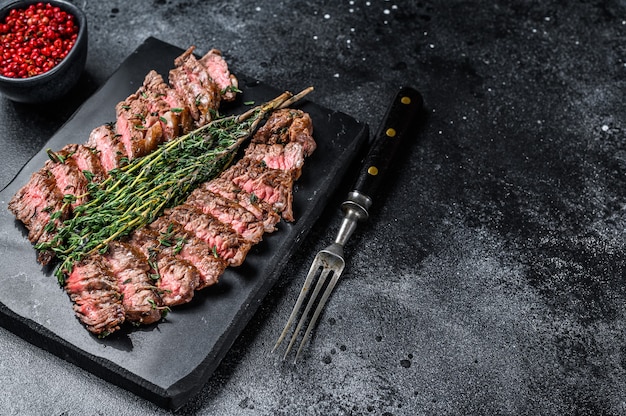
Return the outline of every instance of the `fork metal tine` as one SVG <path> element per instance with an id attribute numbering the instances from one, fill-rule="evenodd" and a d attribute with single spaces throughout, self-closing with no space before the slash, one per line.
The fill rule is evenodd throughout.
<path id="1" fill-rule="evenodd" d="M 335 241 L 317 254 L 313 261 L 297 300 L 284 328 L 275 345 L 273 351 L 283 342 L 300 311 L 304 302 L 319 271 L 319 277 L 303 311 L 284 354 L 283 359 L 289 354 L 297 340 L 302 329 L 305 325 L 322 289 L 326 286 L 303 335 L 294 360 L 296 362 L 318 319 L 329 297 L 341 275 L 345 267 L 345 261 L 343 255 L 343 246 L 355 229 L 357 221 L 367 218 L 367 211 L 360 203 L 369 206 L 369 197 L 361 195 L 353 191 L 343 206 L 344 216 Z M 326 281 L 332 272 L 332 277 L 327 285 Z"/>
<path id="2" fill-rule="evenodd" d="M 284 360 L 291 351 L 305 325 L 306 329 L 299 346 L 294 361 L 296 362 L 318 319 L 345 266 L 345 262 L 343 258 L 343 246 L 334 243 L 322 250 L 315 256 L 297 300 L 287 322 L 272 351 L 276 349 L 284 340 L 299 314 L 299 319 L 283 357 Z M 308 295 L 308 299 L 303 311 L 301 309 Z M 317 305 L 311 317 L 311 313 L 317 301 Z M 309 296 L 314 281 L 315 285 Z"/>
<path id="3" fill-rule="evenodd" d="M 296 341 L 299 334 L 306 321 L 310 311 L 316 300 L 318 295 L 326 280 L 331 271 L 331 270 L 325 267 L 322 270 L 316 285 L 313 292 L 310 297 L 297 325 L 295 329 L 289 344 L 284 355 L 283 359 L 285 359 L 291 350 L 293 346 Z M 304 337 L 302 341 L 304 343 Z"/>
<path id="4" fill-rule="evenodd" d="M 317 256 L 316 256 L 310 268 L 298 298 L 296 302 L 285 326 L 283 329 L 281 334 L 272 350 L 273 353 L 281 343 L 282 343 L 294 321 L 305 299 L 313 281 L 316 274 L 319 268 L 322 267 L 321 262 Z"/>
<path id="5" fill-rule="evenodd" d="M 332 271 L 333 275 L 321 298 L 315 311 L 311 319 L 295 356 L 294 363 L 296 362 L 301 352 L 303 347 L 308 339 L 312 330 L 317 322 L 318 318 L 335 286 L 343 270 L 343 266 L 341 266 L 339 270 L 334 270 L 328 269 L 328 272 Z M 324 286 L 321 278 L 317 286 Z M 313 300 L 313 295 L 309 303 L 312 304 Z M 306 317 L 303 315 L 301 322 Z"/>

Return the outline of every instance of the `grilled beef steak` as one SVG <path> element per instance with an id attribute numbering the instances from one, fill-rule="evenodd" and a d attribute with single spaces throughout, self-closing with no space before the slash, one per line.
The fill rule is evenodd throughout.
<path id="1" fill-rule="evenodd" d="M 230 100 L 234 99 L 234 95 L 222 96 L 228 92 L 215 81 L 210 71 L 215 71 L 215 79 L 222 80 L 224 65 L 217 65 L 214 61 L 222 58 L 214 51 L 209 51 L 210 58 L 205 57 L 204 62 L 210 63 L 209 67 L 204 66 L 193 54 L 194 47 L 192 47 L 175 60 L 176 68 L 170 71 L 169 76 L 170 83 L 183 99 L 196 125 L 201 126 L 214 119 L 213 114 L 218 107 L 222 99 Z"/>
<path id="2" fill-rule="evenodd" d="M 311 119 L 309 115 L 300 110 L 288 109 L 283 109 L 274 112 L 263 126 L 259 128 L 253 138 L 252 143 L 275 144 L 299 143 L 303 146 L 305 156 L 310 156 L 316 148 L 316 144 L 312 136 L 313 127 Z"/>
<path id="3" fill-rule="evenodd" d="M 86 186 L 89 181 L 101 182 L 110 171 L 121 166 L 124 162 L 151 152 L 161 143 L 187 132 L 193 127 L 209 121 L 209 116 L 192 120 L 187 104 L 196 100 L 196 95 L 189 97 L 180 94 L 193 93 L 187 88 L 175 88 L 165 83 L 162 77 L 154 71 L 150 71 L 146 76 L 142 85 L 138 90 L 116 106 L 116 122 L 96 127 L 92 131 L 85 145 L 72 144 L 51 155 L 52 160 L 32 176 L 30 180 L 10 201 L 9 208 L 26 227 L 29 232 L 29 240 L 33 243 L 49 242 L 54 234 L 44 230 L 53 213 L 61 212 L 58 222 L 71 217 L 71 209 L 84 202 Z M 228 72 L 228 66 L 218 51 L 212 50 L 199 61 L 192 55 L 193 47 L 176 59 L 175 64 L 181 67 L 171 70 L 173 74 L 191 72 L 206 91 L 211 90 L 212 101 L 203 101 L 202 111 L 208 114 L 215 113 L 221 101 L 234 99 L 231 89 L 224 87 L 225 78 L 229 80 L 231 87 L 237 87 L 236 77 Z M 38 259 L 43 265 L 49 263 L 54 257 L 52 252 L 39 252 Z M 64 203 L 64 197 L 68 194 L 76 198 L 68 208 Z"/>
<path id="4" fill-rule="evenodd" d="M 200 283 L 200 276 L 198 270 L 189 262 L 175 255 L 175 249 L 161 245 L 158 232 L 143 227 L 134 231 L 126 242 L 138 250 L 144 255 L 156 282 L 157 290 L 163 304 L 167 306 L 173 306 L 189 302 L 193 298 L 194 294 Z"/>
<path id="5" fill-rule="evenodd" d="M 171 221 L 166 217 L 161 217 L 147 227 L 159 233 L 160 242 L 161 246 L 168 247 L 178 257 L 189 262 L 193 266 L 197 269 L 200 277 L 199 283 L 197 289 L 201 289 L 216 283 L 226 267 L 226 262 L 218 257 L 211 246 L 202 240 L 185 231 L 180 224 Z"/>
<path id="6" fill-rule="evenodd" d="M 121 300 L 121 296 L 116 280 L 104 263 L 100 256 L 94 255 L 74 265 L 73 269 L 66 281 L 65 288 L 74 303 L 74 309 L 78 318 L 87 328 L 91 332 L 95 334 L 107 334 L 116 331 L 125 320 L 125 315 Z"/>
<path id="7" fill-rule="evenodd" d="M 162 316 L 159 308 L 161 301 L 155 291 L 154 281 L 150 277 L 149 272 L 150 268 L 144 256 L 132 246 L 122 242 L 114 241 L 109 244 L 108 251 L 103 257 L 104 262 L 116 279 L 118 288 L 121 295 L 126 320 L 137 323 L 149 324 L 158 321 Z"/>
<path id="8" fill-rule="evenodd" d="M 205 242 L 215 253 L 220 258 L 228 262 L 229 266 L 238 266 L 242 264 L 248 251 L 251 247 L 251 244 L 242 238 L 228 225 L 223 223 L 210 214 L 206 214 L 196 207 L 184 204 L 165 212 L 164 217 L 172 221 L 181 225 L 185 231 Z"/>
<path id="9" fill-rule="evenodd" d="M 272 169 L 265 166 L 264 162 L 244 157 L 237 163 L 226 170 L 223 176 L 248 193 L 253 195 L 269 204 L 288 221 L 294 221 L 292 206 L 292 198 L 293 178 L 290 172 L 278 169 Z"/>
<path id="10" fill-rule="evenodd" d="M 293 222 L 292 196 L 294 180 L 300 177 L 304 160 L 317 148 L 312 136 L 312 124 L 309 115 L 297 109 L 276 110 L 255 134 L 243 157 L 216 178 L 198 186 L 181 205 L 168 209 L 154 222 L 137 229 L 119 240 L 110 242 L 105 251 L 91 254 L 74 264 L 65 282 L 65 289 L 73 302 L 77 318 L 94 334 L 108 334 L 117 330 L 127 321 L 137 324 L 150 324 L 160 320 L 164 309 L 191 301 L 197 291 L 217 283 L 227 266 L 241 265 L 252 246 L 260 241 L 265 233 L 273 232 L 281 218 Z M 116 122 L 95 128 L 85 145 L 68 145 L 56 153 L 50 152 L 50 159 L 10 201 L 9 208 L 26 227 L 32 243 L 50 241 L 54 236 L 53 228 L 47 227 L 53 214 L 60 213 L 57 223 L 70 217 L 74 209 L 86 200 L 90 182 L 101 183 L 111 170 L 153 151 L 161 144 L 208 122 L 215 116 L 220 102 L 234 99 L 238 80 L 231 74 L 219 51 L 213 50 L 197 60 L 191 48 L 175 60 L 176 67 L 170 71 L 168 84 L 154 71 L 148 72 L 140 89 L 116 105 Z M 52 259 L 52 253 L 41 251 L 38 258 L 44 264 Z"/>

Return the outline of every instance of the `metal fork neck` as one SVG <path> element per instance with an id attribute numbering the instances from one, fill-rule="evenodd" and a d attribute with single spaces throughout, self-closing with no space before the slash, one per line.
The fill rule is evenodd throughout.
<path id="1" fill-rule="evenodd" d="M 349 192 L 348 198 L 342 203 L 341 207 L 344 217 L 337 235 L 335 239 L 335 243 L 341 246 L 344 246 L 351 236 L 356 228 L 358 222 L 366 220 L 369 216 L 368 210 L 372 204 L 371 198 L 357 191 Z"/>

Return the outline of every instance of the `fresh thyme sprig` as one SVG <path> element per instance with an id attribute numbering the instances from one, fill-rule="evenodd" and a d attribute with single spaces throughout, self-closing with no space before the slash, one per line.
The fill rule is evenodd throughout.
<path id="1" fill-rule="evenodd" d="M 128 234 L 137 228 L 152 222 L 168 207 L 180 205 L 197 185 L 215 177 L 232 161 L 239 147 L 253 132 L 266 115 L 277 109 L 287 107 L 311 91 L 311 87 L 296 95 L 285 93 L 266 103 L 237 116 L 221 117 L 194 131 L 164 144 L 153 152 L 141 158 L 134 159 L 122 167 L 112 170 L 102 183 L 89 182 L 87 195 L 76 196 L 80 198 L 89 197 L 87 202 L 74 208 L 74 216 L 57 225 L 54 221 L 59 216 L 52 214 L 48 229 L 56 235 L 51 241 L 36 245 L 37 250 L 50 250 L 62 261 L 55 272 L 60 284 L 64 284 L 65 276 L 70 273 L 74 263 L 95 252 L 105 253 L 110 242 Z M 64 204 L 71 204 L 77 197 L 67 197 Z"/>

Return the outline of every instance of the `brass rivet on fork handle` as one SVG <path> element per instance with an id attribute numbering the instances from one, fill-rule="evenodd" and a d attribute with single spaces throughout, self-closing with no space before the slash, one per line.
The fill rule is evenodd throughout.
<path id="1" fill-rule="evenodd" d="M 301 331 L 306 327 L 294 360 L 296 362 L 345 266 L 343 248 L 356 228 L 358 222 L 366 220 L 369 216 L 369 210 L 373 202 L 371 197 L 381 184 L 384 174 L 390 166 L 393 158 L 402 143 L 409 138 L 416 136 L 418 124 L 425 116 L 422 97 L 414 88 L 404 87 L 396 94 L 370 147 L 353 190 L 342 204 L 343 219 L 335 241 L 316 255 L 290 316 L 272 351 L 276 350 L 286 337 L 295 321 L 307 297 L 309 298 L 293 333 L 284 355 L 284 360 L 295 344 Z M 312 316 L 308 318 L 317 301 L 318 302 Z M 312 286 L 314 291 L 309 296 Z M 321 292 L 321 298 L 316 301 Z"/>

